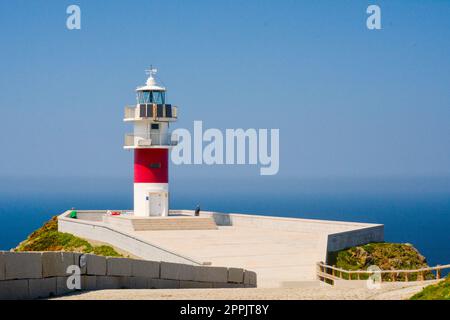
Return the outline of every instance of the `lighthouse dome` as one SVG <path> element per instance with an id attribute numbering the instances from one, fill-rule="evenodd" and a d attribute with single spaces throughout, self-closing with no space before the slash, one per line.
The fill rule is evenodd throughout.
<path id="1" fill-rule="evenodd" d="M 156 83 L 156 79 L 153 77 L 156 75 L 157 71 L 157 69 L 153 68 L 148 69 L 150 70 L 146 70 L 146 72 L 149 76 L 149 77 L 146 82 L 146 85 L 138 87 L 136 90 L 137 92 L 142 91 L 166 91 L 166 88 L 160 86 Z"/>
<path id="2" fill-rule="evenodd" d="M 155 83 L 153 83 L 149 82 L 148 80 L 145 86 L 141 86 L 136 89 L 137 92 L 142 91 L 166 91 L 166 88 L 159 86 Z"/>
<path id="3" fill-rule="evenodd" d="M 146 85 L 136 88 L 137 96 L 137 100 L 139 104 L 165 104 L 165 95 L 166 89 L 158 85 L 155 80 L 154 75 L 156 74 L 157 70 L 153 68 L 148 69 L 150 70 L 146 70 L 146 72 L 149 76 L 148 80 L 146 81 Z"/>

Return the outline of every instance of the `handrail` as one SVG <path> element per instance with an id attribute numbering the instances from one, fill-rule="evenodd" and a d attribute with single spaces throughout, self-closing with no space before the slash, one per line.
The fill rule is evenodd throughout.
<path id="1" fill-rule="evenodd" d="M 322 262 L 317 262 L 317 275 L 318 279 L 323 281 L 328 280 L 334 283 L 335 279 L 344 280 L 354 280 L 351 275 L 357 275 L 357 280 L 361 280 L 361 275 L 374 275 L 372 274 L 390 275 L 390 279 L 397 281 L 401 275 L 405 275 L 405 282 L 413 281 L 424 281 L 426 273 L 431 274 L 433 270 L 436 272 L 435 279 L 437 280 L 441 279 L 442 270 L 446 269 L 450 269 L 450 264 L 442 265 L 438 265 L 434 267 L 427 267 L 418 269 L 408 270 L 347 270 L 333 266 L 328 265 Z M 408 276 L 412 274 L 417 274 L 416 280 L 413 280 Z M 342 275 L 348 275 L 348 279 Z M 381 281 L 384 279 L 381 277 Z"/>
<path id="2" fill-rule="evenodd" d="M 172 146 L 177 145 L 178 141 L 178 136 L 169 132 L 167 133 L 150 133 L 145 133 L 139 134 L 129 133 L 125 134 L 125 142 L 124 146 L 126 147 L 153 146 L 159 146 L 157 145 L 166 146 Z"/>
<path id="3" fill-rule="evenodd" d="M 378 273 L 413 273 L 430 271 L 442 269 L 446 269 L 450 268 L 450 264 L 444 265 L 438 265 L 434 267 L 430 267 L 418 269 L 410 270 L 381 270 L 377 271 L 363 270 L 349 270 L 343 269 L 333 266 L 327 265 L 319 261 L 318 265 L 325 267 L 332 270 L 353 274 L 357 274 L 358 273 L 362 274 L 373 273 L 377 272 Z"/>

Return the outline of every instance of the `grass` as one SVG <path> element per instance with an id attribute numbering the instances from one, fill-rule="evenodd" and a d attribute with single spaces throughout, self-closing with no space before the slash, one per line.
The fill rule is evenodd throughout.
<path id="1" fill-rule="evenodd" d="M 95 246 L 83 239 L 68 233 L 62 233 L 58 231 L 58 224 L 57 217 L 53 217 L 50 221 L 46 222 L 42 227 L 30 234 L 26 240 L 19 244 L 19 246 L 14 250 L 18 252 L 25 251 L 63 251 L 70 252 L 91 253 L 102 256 L 121 257 L 123 256 L 109 246 L 103 245 L 99 246 Z"/>
<path id="2" fill-rule="evenodd" d="M 411 296 L 411 300 L 450 300 L 450 276 L 449 276 L 444 280 L 436 284 L 425 287 L 422 292 L 415 294 L 412 298 Z"/>
<path id="3" fill-rule="evenodd" d="M 415 248 L 409 244 L 387 243 L 370 243 L 370 244 L 350 248 L 336 252 L 330 254 L 329 263 L 339 268 L 347 270 L 367 270 L 368 267 L 373 265 L 377 266 L 382 270 L 413 270 L 428 267 L 425 257 Z M 418 276 L 417 274 L 411 274 L 408 280 L 416 280 Z M 383 280 L 390 281 L 390 274 L 383 274 Z M 425 274 L 425 279 L 431 279 L 433 275 L 430 273 Z M 403 275 L 398 275 L 397 281 L 405 280 Z M 369 275 L 362 275 L 360 279 L 366 279 Z M 343 275 L 346 276 L 348 279 L 348 275 Z"/>
<path id="4" fill-rule="evenodd" d="M 414 270 L 428 267 L 425 257 L 419 253 L 419 251 L 410 244 L 386 243 L 373 243 L 362 246 L 359 246 L 332 253 L 329 259 L 329 264 L 333 264 L 342 269 L 349 270 L 366 270 L 369 266 L 374 265 L 379 267 L 383 270 Z M 450 275 L 446 279 L 436 284 L 428 286 L 410 299 L 414 300 L 450 300 Z M 424 274 L 426 280 L 434 279 L 433 272 L 428 272 Z M 409 276 L 410 281 L 417 280 L 418 274 L 411 273 Z M 390 275 L 386 273 L 383 277 L 383 281 L 391 281 Z M 396 280 L 399 281 L 405 280 L 404 275 L 398 275 Z M 349 274 L 343 275 L 345 279 L 349 278 Z M 367 279 L 367 274 L 360 279 Z"/>

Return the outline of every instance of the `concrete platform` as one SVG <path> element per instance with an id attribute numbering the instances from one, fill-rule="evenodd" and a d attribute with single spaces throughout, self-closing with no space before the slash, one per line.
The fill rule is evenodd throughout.
<path id="1" fill-rule="evenodd" d="M 131 219 L 110 219 L 104 211 L 78 211 L 78 219 L 69 219 L 69 211 L 58 217 L 60 231 L 74 234 L 80 237 L 109 243 L 143 259 L 198 265 L 210 264 L 216 266 L 242 268 L 256 272 L 258 277 L 258 287 L 301 287 L 316 280 L 316 263 L 327 259 L 328 252 L 340 250 L 348 247 L 384 240 L 384 225 L 348 222 L 302 219 L 228 213 L 202 212 L 199 218 L 210 219 L 215 222 L 215 229 L 197 230 L 139 230 L 130 225 Z M 193 211 L 170 211 L 174 216 L 193 215 Z"/>
<path id="2" fill-rule="evenodd" d="M 274 230 L 269 232 L 263 229 L 227 226 L 222 226 L 215 230 L 182 230 L 170 232 L 160 231 L 139 231 L 135 232 L 139 237 L 173 251 L 182 253 L 199 261 L 206 261 L 218 266 L 230 266 L 249 269 L 258 273 L 258 287 L 273 287 L 292 286 L 294 282 L 315 280 L 315 263 L 323 258 L 320 246 L 325 244 L 320 234 L 282 231 Z"/>

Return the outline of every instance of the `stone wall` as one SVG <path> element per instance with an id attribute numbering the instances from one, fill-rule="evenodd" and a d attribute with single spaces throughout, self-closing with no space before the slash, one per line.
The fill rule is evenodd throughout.
<path id="1" fill-rule="evenodd" d="M 327 252 L 333 252 L 345 249 L 351 247 L 362 245 L 374 242 L 384 242 L 384 227 L 375 225 L 376 226 L 368 227 L 363 229 L 334 233 L 328 235 L 327 248 Z"/>
<path id="2" fill-rule="evenodd" d="M 263 229 L 277 230 L 297 232 L 304 232 L 323 233 L 330 234 L 346 232 L 354 230 L 363 230 L 369 228 L 377 228 L 382 229 L 384 225 L 377 224 L 354 222 L 335 221 L 327 220 L 312 219 L 292 218 L 257 215 L 230 213 L 223 213 L 202 211 L 200 216 L 205 216 L 212 217 L 215 221 L 217 225 L 222 226 L 253 227 Z M 192 211 L 183 210 L 173 211 L 179 213 L 192 214 Z"/>
<path id="3" fill-rule="evenodd" d="M 103 242 L 121 249 L 135 256 L 148 260 L 166 261 L 170 262 L 197 265 L 203 265 L 203 261 L 197 261 L 193 259 L 160 247 L 156 245 L 138 237 L 134 234 L 130 232 L 109 226 L 100 221 L 96 221 L 102 214 L 106 214 L 106 211 L 102 212 L 82 211 L 77 211 L 79 219 L 75 219 L 67 218 L 71 211 L 67 211 L 58 217 L 58 231 L 71 234 L 86 239 Z M 83 217 L 93 214 L 97 218 L 87 220 Z"/>
<path id="4" fill-rule="evenodd" d="M 103 257 L 89 254 L 83 255 L 78 253 L 62 252 L 0 252 L 0 299 L 34 299 L 45 298 L 73 293 L 77 291 L 68 289 L 67 282 L 69 275 L 66 268 L 73 265 L 79 266 L 81 273 L 80 278 L 81 290 L 130 289 L 165 289 L 188 288 L 233 288 L 256 287 L 257 283 L 257 277 L 255 272 L 237 268 L 198 266 L 165 262 L 160 262 L 122 258 Z"/>

